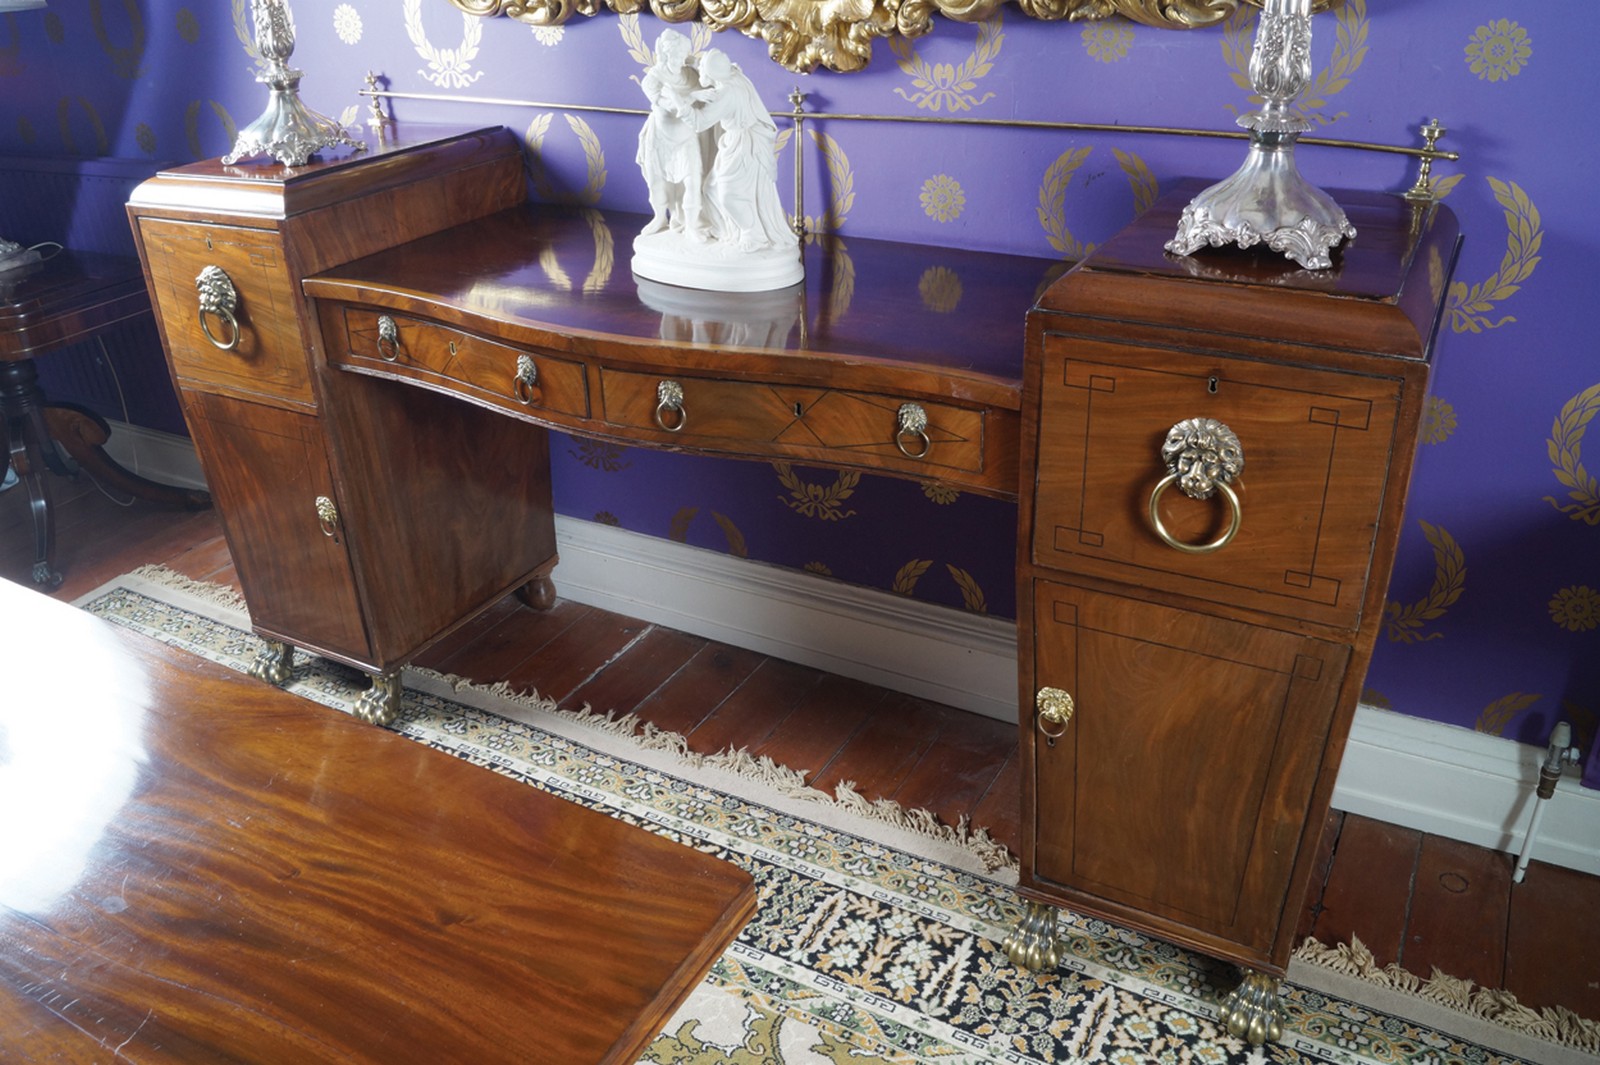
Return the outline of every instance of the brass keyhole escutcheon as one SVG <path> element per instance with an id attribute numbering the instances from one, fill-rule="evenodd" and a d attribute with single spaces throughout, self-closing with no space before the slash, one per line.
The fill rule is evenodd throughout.
<path id="1" fill-rule="evenodd" d="M 1075 702 L 1070 693 L 1058 688 L 1046 686 L 1040 688 L 1036 695 L 1036 725 L 1041 734 L 1045 736 L 1048 743 L 1053 746 L 1056 740 L 1064 734 L 1075 710 Z"/>

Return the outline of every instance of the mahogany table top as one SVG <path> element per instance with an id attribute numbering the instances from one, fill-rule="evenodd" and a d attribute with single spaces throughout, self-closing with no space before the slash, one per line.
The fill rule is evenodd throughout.
<path id="1" fill-rule="evenodd" d="M 141 265 L 136 257 L 57 251 L 43 261 L 0 273 L 0 361 L 14 361 L 35 357 L 73 341 L 83 339 L 115 323 L 151 312 Z"/>
<path id="2" fill-rule="evenodd" d="M 752 879 L 729 864 L 107 624 L 37 593 L 0 580 L 0 614 L 10 619 L 0 647 L 0 796 L 0 1058 L 9 1063 L 92 1060 L 114 1047 L 128 1061 L 149 1062 L 632 1062 L 754 910 Z"/>

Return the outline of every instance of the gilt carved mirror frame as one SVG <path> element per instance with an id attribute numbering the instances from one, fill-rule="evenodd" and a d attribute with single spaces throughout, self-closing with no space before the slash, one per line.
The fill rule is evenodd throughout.
<path id="1" fill-rule="evenodd" d="M 505 16 L 537 26 L 562 25 L 575 15 L 594 16 L 607 9 L 621 15 L 649 12 L 669 23 L 701 21 L 715 30 L 735 29 L 768 42 L 770 58 L 792 72 L 809 73 L 819 67 L 844 74 L 867 67 L 876 37 L 919 37 L 931 31 L 935 14 L 962 22 L 978 22 L 1010 2 L 1026 17 L 1044 20 L 1097 20 L 1119 15 L 1151 27 L 1186 29 L 1220 23 L 1238 7 L 1241 0 L 449 0 L 455 7 L 469 14 L 485 17 Z M 1316 0 L 1316 11 L 1333 6 L 1339 0 Z M 1259 8 L 1262 0 L 1243 0 Z"/>

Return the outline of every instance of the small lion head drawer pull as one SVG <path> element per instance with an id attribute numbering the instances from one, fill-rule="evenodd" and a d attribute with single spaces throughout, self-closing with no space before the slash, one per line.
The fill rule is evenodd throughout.
<path id="1" fill-rule="evenodd" d="M 200 327 L 211 344 L 222 351 L 234 351 L 240 340 L 240 330 L 236 315 L 239 301 L 237 291 L 227 273 L 217 265 L 206 265 L 196 278 L 198 297 L 198 319 Z M 226 328 L 227 340 L 220 339 L 212 330 L 210 320 L 213 316 Z"/>
<path id="2" fill-rule="evenodd" d="M 531 356 L 519 353 L 516 360 L 516 370 L 513 380 L 512 390 L 515 399 L 523 405 L 530 405 L 534 401 L 538 378 L 537 366 Z"/>
<path id="3" fill-rule="evenodd" d="M 1064 734 L 1075 711 L 1075 702 L 1070 693 L 1058 688 L 1043 686 L 1036 692 L 1037 724 L 1038 731 L 1052 744 Z"/>
<path id="4" fill-rule="evenodd" d="M 338 537 L 339 514 L 331 497 L 318 495 L 314 500 L 314 507 L 322 532 L 337 543 Z"/>
<path id="5" fill-rule="evenodd" d="M 657 390 L 658 403 L 655 409 L 654 416 L 657 425 L 665 431 L 675 433 L 681 431 L 686 423 L 687 416 L 684 404 L 685 394 L 681 384 L 673 380 L 663 380 L 658 383 Z M 666 417 L 669 413 L 676 416 L 672 424 L 668 424 Z"/>
<path id="6" fill-rule="evenodd" d="M 926 411 L 921 405 L 914 403 L 904 403 L 899 408 L 897 414 L 897 429 L 894 440 L 900 452 L 910 459 L 922 459 L 928 454 L 931 444 L 927 431 L 929 420 Z M 908 445 L 908 441 L 918 446 L 914 452 Z"/>
<path id="7" fill-rule="evenodd" d="M 377 321 L 378 335 L 376 343 L 379 356 L 385 361 L 393 362 L 397 361 L 400 351 L 399 330 L 395 319 L 387 315 L 380 315 Z"/>
<path id="8" fill-rule="evenodd" d="M 1236 434 L 1222 422 L 1209 418 L 1192 418 L 1177 423 L 1169 431 L 1161 447 L 1161 456 L 1169 473 L 1154 487 L 1148 503 L 1148 519 L 1153 530 L 1162 541 L 1176 550 L 1191 554 L 1203 554 L 1220 550 L 1234 539 L 1242 524 L 1241 503 L 1231 483 L 1242 471 L 1244 464 L 1242 446 Z M 1164 493 L 1175 483 L 1185 495 L 1195 499 L 1209 499 L 1219 491 L 1228 504 L 1230 515 L 1229 527 L 1216 539 L 1208 543 L 1192 544 L 1177 540 L 1166 528 L 1159 515 L 1159 503 Z"/>

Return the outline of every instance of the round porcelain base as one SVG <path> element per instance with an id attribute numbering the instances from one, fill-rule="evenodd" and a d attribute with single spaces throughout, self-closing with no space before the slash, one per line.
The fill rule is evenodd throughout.
<path id="1" fill-rule="evenodd" d="M 713 242 L 697 242 L 678 231 L 667 230 L 658 233 L 642 234 L 635 239 L 631 269 L 636 276 L 681 287 L 726 292 L 762 292 L 789 287 L 804 279 L 803 263 L 796 243 L 786 247 L 747 252 Z"/>

